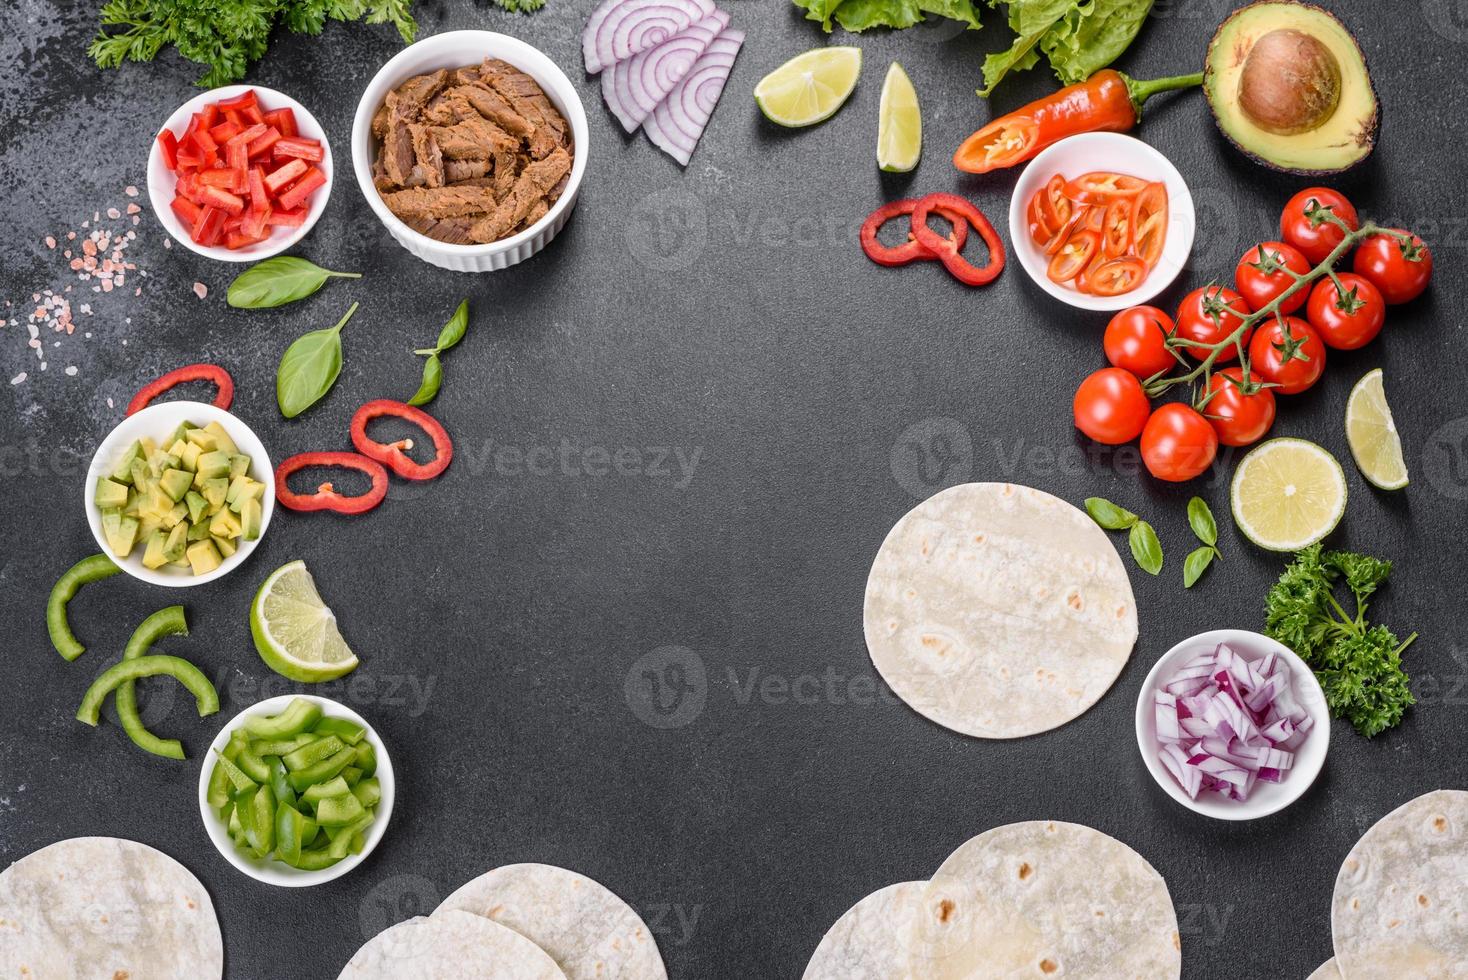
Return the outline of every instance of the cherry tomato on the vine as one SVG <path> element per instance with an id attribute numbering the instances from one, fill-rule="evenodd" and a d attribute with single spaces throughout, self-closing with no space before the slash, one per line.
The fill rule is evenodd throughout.
<path id="1" fill-rule="evenodd" d="M 1313 265 L 1320 264 L 1344 239 L 1346 231 L 1327 217 L 1320 217 L 1319 222 L 1313 222 L 1306 211 L 1316 208 L 1327 210 L 1343 221 L 1353 231 L 1359 228 L 1359 218 L 1356 210 L 1344 196 L 1330 188 L 1312 187 L 1299 192 L 1288 201 L 1281 216 L 1280 231 L 1282 240 L 1295 248 Z"/>
<path id="2" fill-rule="evenodd" d="M 1247 250 L 1237 264 L 1235 272 L 1236 287 L 1255 311 L 1260 310 L 1296 283 L 1295 274 L 1302 275 L 1309 272 L 1311 267 L 1305 256 L 1292 246 L 1279 242 L 1263 242 Z M 1289 314 L 1304 305 L 1308 296 L 1308 290 L 1301 288 L 1280 304 L 1280 312 Z"/>
<path id="3" fill-rule="evenodd" d="M 1244 384 L 1241 366 L 1232 366 L 1212 374 L 1206 392 L 1211 395 L 1203 409 L 1206 418 L 1216 433 L 1221 444 L 1229 446 L 1246 446 L 1258 441 L 1270 430 L 1276 414 L 1276 403 L 1272 389 L 1260 387 L 1261 379 L 1251 371 L 1248 384 Z"/>
<path id="4" fill-rule="evenodd" d="M 1241 325 L 1252 309 L 1243 296 L 1228 287 L 1213 285 L 1196 289 L 1183 298 L 1176 321 L 1176 332 L 1179 337 L 1199 343 L 1216 344 L 1226 339 Z M 1220 351 L 1215 363 L 1225 363 L 1237 359 L 1237 348 L 1231 345 Z M 1185 351 L 1196 360 L 1203 360 L 1210 352 L 1204 348 L 1183 347 Z M 1246 347 L 1250 338 L 1247 333 L 1240 339 Z"/>
<path id="5" fill-rule="evenodd" d="M 1360 348 L 1375 338 L 1382 328 L 1385 316 L 1385 301 L 1377 287 L 1368 279 L 1352 273 L 1339 273 L 1338 278 L 1345 294 L 1327 277 L 1318 281 L 1311 293 L 1307 308 L 1308 321 L 1319 333 L 1323 342 L 1330 348 L 1349 350 Z"/>
<path id="6" fill-rule="evenodd" d="M 1207 420 L 1193 408 L 1181 403 L 1169 403 L 1158 408 L 1147 421 L 1141 436 L 1141 454 L 1148 471 L 1156 478 L 1172 482 L 1183 482 L 1194 478 L 1206 471 L 1216 457 L 1219 437 Z"/>
<path id="7" fill-rule="evenodd" d="M 1109 363 L 1144 380 L 1179 363 L 1165 345 L 1166 338 L 1174 330 L 1174 322 L 1167 313 L 1155 307 L 1142 305 L 1129 308 L 1116 313 L 1108 324 L 1103 339 L 1103 349 Z"/>
<path id="8" fill-rule="evenodd" d="M 1128 442 L 1141 433 L 1151 411 L 1150 403 L 1138 378 L 1128 371 L 1113 367 L 1098 370 L 1083 380 L 1074 397 L 1073 410 L 1075 426 L 1091 439 L 1104 444 L 1116 445 Z"/>
<path id="9" fill-rule="evenodd" d="M 1422 293 L 1430 282 L 1433 266 L 1432 253 L 1419 237 L 1411 234 L 1410 243 L 1404 243 L 1389 234 L 1375 234 L 1364 239 L 1357 248 L 1353 265 L 1354 271 L 1368 279 L 1378 288 L 1387 303 L 1395 305 L 1408 302 Z M 1404 229 L 1391 229 L 1395 233 L 1408 234 Z"/>
<path id="10" fill-rule="evenodd" d="M 1317 332 L 1308 322 L 1295 317 L 1277 318 L 1257 330 L 1249 348 L 1250 365 L 1254 373 L 1264 380 L 1279 385 L 1274 391 L 1279 394 L 1291 395 L 1305 391 L 1317 382 L 1325 370 L 1326 349 Z"/>

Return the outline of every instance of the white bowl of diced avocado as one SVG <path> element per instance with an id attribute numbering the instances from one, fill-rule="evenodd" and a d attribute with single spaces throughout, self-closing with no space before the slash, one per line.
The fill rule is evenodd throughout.
<path id="1" fill-rule="evenodd" d="M 176 400 L 150 406 L 124 419 L 101 443 L 89 467 L 85 490 L 86 517 L 95 539 L 123 570 L 142 580 L 164 586 L 192 586 L 218 579 L 242 563 L 264 536 L 275 505 L 274 471 L 262 442 L 237 416 L 209 404 Z"/>

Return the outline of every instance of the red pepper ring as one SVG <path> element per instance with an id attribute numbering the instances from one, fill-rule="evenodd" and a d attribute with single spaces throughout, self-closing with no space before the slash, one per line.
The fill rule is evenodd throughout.
<path id="1" fill-rule="evenodd" d="M 986 217 L 970 202 L 954 194 L 936 193 L 925 196 L 918 201 L 912 216 L 912 227 L 917 242 L 935 254 L 943 263 L 948 272 L 961 282 L 971 286 L 985 285 L 997 278 L 1005 266 L 1005 253 L 1003 243 Z M 945 215 L 956 215 L 955 221 L 964 220 L 977 231 L 988 249 L 988 262 L 982 267 L 974 266 L 960 255 L 960 247 L 952 239 L 941 236 L 926 224 L 928 217 L 934 209 Z"/>
<path id="2" fill-rule="evenodd" d="M 914 199 L 898 199 L 883 205 L 872 212 L 862 225 L 860 232 L 861 247 L 867 256 L 880 265 L 892 267 L 904 265 L 916 260 L 930 260 L 938 258 L 932 251 L 919 244 L 909 231 L 909 239 L 901 245 L 894 247 L 885 246 L 877 239 L 877 233 L 886 222 L 900 216 L 912 214 L 918 202 Z M 939 207 L 939 213 L 950 219 L 953 227 L 949 237 L 955 244 L 956 248 L 961 250 L 968 234 L 968 223 L 960 216 Z"/>
<path id="3" fill-rule="evenodd" d="M 179 384 L 195 381 L 207 381 L 215 384 L 218 390 L 213 402 L 213 406 L 226 410 L 231 406 L 234 392 L 234 383 L 229 373 L 220 366 L 207 363 L 198 363 L 171 371 L 143 387 L 129 402 L 125 415 L 129 416 L 147 407 L 156 397 Z"/>
<path id="4" fill-rule="evenodd" d="M 363 405 L 354 415 L 351 426 L 351 438 L 354 445 L 362 454 L 383 464 L 399 476 L 411 480 L 429 480 L 441 474 L 449 465 L 453 457 L 453 446 L 447 432 L 438 421 L 419 409 L 396 400 L 378 399 Z M 377 443 L 366 434 L 366 427 L 371 420 L 385 416 L 401 418 L 419 427 L 431 438 L 436 452 L 435 458 L 427 464 L 418 464 L 402 450 L 411 448 L 411 440 L 404 440 L 389 444 Z"/>
<path id="5" fill-rule="evenodd" d="M 327 510 L 348 515 L 364 514 L 382 502 L 388 489 L 388 473 L 381 463 L 357 453 L 343 452 L 305 452 L 289 458 L 279 464 L 275 473 L 276 499 L 280 504 L 292 510 L 305 512 Z M 333 467 L 356 470 L 367 474 L 371 480 L 370 490 L 360 495 L 346 496 L 338 493 L 330 482 L 321 484 L 317 491 L 302 495 L 289 489 L 288 477 L 301 470 L 313 467 Z"/>

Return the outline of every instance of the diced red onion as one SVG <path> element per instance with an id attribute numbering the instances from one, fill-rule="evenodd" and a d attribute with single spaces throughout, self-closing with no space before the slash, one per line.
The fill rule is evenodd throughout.
<path id="1" fill-rule="evenodd" d="M 587 73 L 595 74 L 616 63 L 662 43 L 715 11 L 712 0 L 603 0 L 590 17 L 582 35 L 583 52 Z"/>
<path id="2" fill-rule="evenodd" d="M 713 13 L 668 40 L 616 63 L 604 70 L 601 77 L 604 100 L 628 133 L 635 132 L 642 122 L 693 67 L 715 37 L 729 25 L 729 15 L 716 9 Z"/>
<path id="3" fill-rule="evenodd" d="M 744 33 L 736 29 L 726 29 L 718 35 L 688 73 L 677 83 L 669 94 L 643 122 L 643 129 L 654 143 L 683 165 L 687 165 L 719 99 L 744 39 Z"/>

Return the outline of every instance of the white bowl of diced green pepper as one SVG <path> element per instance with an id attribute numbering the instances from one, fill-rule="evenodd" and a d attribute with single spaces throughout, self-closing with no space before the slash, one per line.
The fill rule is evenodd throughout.
<path id="1" fill-rule="evenodd" d="M 264 700 L 240 712 L 216 735 L 201 768 L 198 797 L 202 822 L 213 844 L 233 866 L 258 881 L 287 888 L 322 884 L 342 876 L 364 861 L 383 837 L 392 812 L 395 784 L 391 761 L 381 739 L 362 716 L 331 699 L 310 695 L 285 695 Z"/>
<path id="2" fill-rule="evenodd" d="M 101 443 L 88 469 L 84 504 L 90 529 L 101 548 L 126 572 L 149 583 L 177 587 L 199 585 L 219 578 L 243 563 L 265 534 L 275 505 L 274 471 L 262 442 L 243 422 L 227 411 L 200 402 L 174 401 L 150 406 L 124 419 Z"/>

